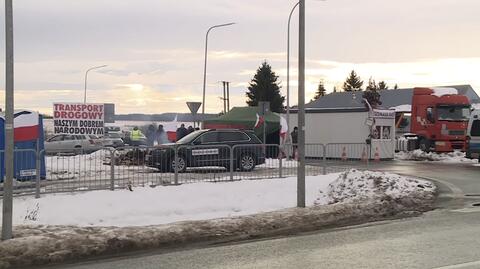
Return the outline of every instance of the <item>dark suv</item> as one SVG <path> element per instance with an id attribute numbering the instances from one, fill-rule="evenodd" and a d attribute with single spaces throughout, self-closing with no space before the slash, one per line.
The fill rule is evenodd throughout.
<path id="1" fill-rule="evenodd" d="M 178 171 L 183 172 L 189 167 L 224 167 L 230 170 L 231 158 L 233 152 L 233 170 L 250 171 L 254 169 L 256 165 L 265 163 L 265 151 L 259 138 L 252 131 L 231 129 L 225 130 L 209 129 L 192 132 L 175 143 L 162 145 L 150 151 L 146 157 L 146 162 L 147 166 L 154 167 L 164 172 L 168 171 L 173 172 L 175 168 L 175 148 L 177 148 L 178 156 Z"/>

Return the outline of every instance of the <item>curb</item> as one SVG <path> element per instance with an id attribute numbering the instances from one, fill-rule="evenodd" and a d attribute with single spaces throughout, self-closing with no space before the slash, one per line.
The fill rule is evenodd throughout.
<path id="1" fill-rule="evenodd" d="M 364 223 L 368 222 L 421 214 L 432 209 L 435 201 L 435 193 L 425 197 L 406 197 L 399 199 L 393 199 L 388 196 L 384 196 L 379 199 L 362 201 L 357 204 L 337 204 L 304 208 L 294 208 L 271 212 L 245 216 L 198 221 L 186 221 L 162 225 L 135 227 L 84 227 L 62 226 L 17 226 L 14 230 L 14 239 L 0 243 L 0 268 L 42 265 L 78 261 L 85 259 L 151 249 L 164 249 L 191 245 L 197 243 L 219 243 L 281 235 L 289 235 L 297 233 Z"/>

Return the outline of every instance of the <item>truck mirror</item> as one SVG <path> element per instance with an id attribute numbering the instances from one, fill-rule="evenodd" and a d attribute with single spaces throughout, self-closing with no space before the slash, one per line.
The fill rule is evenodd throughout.
<path id="1" fill-rule="evenodd" d="M 427 108 L 427 112 L 426 117 L 427 115 L 427 120 L 432 123 L 436 122 L 435 121 L 433 113 L 433 108 Z"/>

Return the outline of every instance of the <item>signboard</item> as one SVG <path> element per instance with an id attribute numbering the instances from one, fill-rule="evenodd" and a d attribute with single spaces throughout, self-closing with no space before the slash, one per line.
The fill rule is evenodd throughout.
<path id="1" fill-rule="evenodd" d="M 104 106 L 104 123 L 115 123 L 115 104 L 111 103 L 105 103 Z"/>
<path id="2" fill-rule="evenodd" d="M 104 104 L 80 103 L 56 103 L 53 105 L 54 133 L 57 134 L 81 134 L 104 135 Z"/>
<path id="3" fill-rule="evenodd" d="M 193 115 L 195 115 L 200 107 L 202 103 L 200 102 L 186 102 L 187 105 Z"/>
<path id="4" fill-rule="evenodd" d="M 376 118 L 393 119 L 395 118 L 395 111 L 393 110 L 385 110 L 373 109 L 373 117 Z"/>

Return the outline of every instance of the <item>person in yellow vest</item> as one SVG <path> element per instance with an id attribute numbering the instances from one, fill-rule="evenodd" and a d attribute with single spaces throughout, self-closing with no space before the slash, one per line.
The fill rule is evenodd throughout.
<path id="1" fill-rule="evenodd" d="M 130 137 L 131 145 L 134 146 L 139 146 L 141 144 L 141 140 L 144 136 L 142 132 L 141 132 L 137 126 L 135 126 L 132 131 L 131 130 Z"/>

